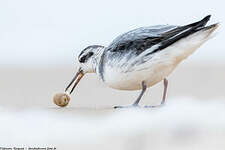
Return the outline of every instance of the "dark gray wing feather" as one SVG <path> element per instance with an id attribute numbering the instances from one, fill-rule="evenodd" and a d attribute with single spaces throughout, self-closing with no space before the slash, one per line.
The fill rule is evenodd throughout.
<path id="1" fill-rule="evenodd" d="M 150 48 L 151 46 L 161 42 L 161 34 L 176 28 L 178 26 L 159 25 L 158 26 L 144 27 L 136 29 L 121 35 L 114 40 L 107 48 L 106 50 L 108 50 L 112 52 L 126 52 L 132 50 L 138 55 L 146 49 Z"/>
<path id="2" fill-rule="evenodd" d="M 150 54 L 154 53 L 165 48 L 179 40 L 191 34 L 196 32 L 200 29 L 205 26 L 205 24 L 209 21 L 210 17 L 210 14 L 200 21 L 184 26 L 175 26 L 163 25 L 148 27 L 139 28 L 126 33 L 121 35 L 114 40 L 105 50 L 110 51 L 116 53 L 127 53 L 127 51 L 132 51 L 138 55 L 140 54 L 147 49 L 151 48 L 153 46 L 158 44 L 159 46 L 154 50 L 149 53 Z"/>

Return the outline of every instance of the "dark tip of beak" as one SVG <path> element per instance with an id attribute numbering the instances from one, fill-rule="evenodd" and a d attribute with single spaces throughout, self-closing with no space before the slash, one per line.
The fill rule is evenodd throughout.
<path id="1" fill-rule="evenodd" d="M 74 82 L 76 83 L 74 85 L 70 92 L 70 94 L 71 94 L 81 79 L 84 75 L 83 71 L 82 71 L 80 67 L 78 71 L 72 80 L 67 87 L 66 86 L 65 92 L 69 89 Z"/>

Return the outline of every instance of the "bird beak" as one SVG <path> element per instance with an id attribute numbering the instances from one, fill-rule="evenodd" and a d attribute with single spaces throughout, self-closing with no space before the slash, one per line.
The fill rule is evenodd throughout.
<path id="1" fill-rule="evenodd" d="M 78 71 L 72 80 L 66 88 L 65 91 L 65 93 L 74 82 L 76 83 L 74 85 L 70 92 L 70 94 L 71 94 L 77 85 L 84 75 L 84 74 L 81 68 L 80 67 Z"/>

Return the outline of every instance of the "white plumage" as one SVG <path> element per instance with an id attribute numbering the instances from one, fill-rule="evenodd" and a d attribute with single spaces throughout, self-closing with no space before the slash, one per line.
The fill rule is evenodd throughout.
<path id="1" fill-rule="evenodd" d="M 82 51 L 79 56 L 80 67 L 78 72 L 70 84 L 67 86 L 66 91 L 78 77 L 70 93 L 71 93 L 85 73 L 96 73 L 103 82 L 112 88 L 122 90 L 142 90 L 137 99 L 132 106 L 137 106 L 140 100 L 147 88 L 152 86 L 163 80 L 164 80 L 164 87 L 163 98 L 161 104 L 165 103 L 168 82 L 166 78 L 177 66 L 180 63 L 194 52 L 205 42 L 210 38 L 212 33 L 218 26 L 218 24 L 214 24 L 209 26 L 205 26 L 211 17 L 210 15 L 197 22 L 183 26 L 159 25 L 158 26 L 144 27 L 133 30 L 119 36 L 107 47 L 96 45 L 89 46 Z"/>
<path id="2" fill-rule="evenodd" d="M 202 44 L 208 40 L 213 30 L 214 31 L 215 30 L 217 26 L 214 28 L 209 29 L 211 30 L 206 30 L 200 31 L 189 36 L 177 42 L 163 50 L 157 53 L 148 61 L 140 65 L 136 66 L 129 66 L 130 70 L 132 68 L 133 71 L 129 72 L 123 72 L 122 68 L 115 67 L 108 65 L 105 66 L 104 75 L 104 79 L 106 84 L 112 88 L 118 89 L 121 90 L 139 90 L 142 88 L 140 83 L 143 81 L 146 81 L 147 87 L 153 86 L 154 85 L 162 80 L 168 76 L 177 66 L 181 61 L 185 59 L 198 49 Z M 146 54 L 147 53 L 151 48 L 148 50 L 146 50 Z"/>

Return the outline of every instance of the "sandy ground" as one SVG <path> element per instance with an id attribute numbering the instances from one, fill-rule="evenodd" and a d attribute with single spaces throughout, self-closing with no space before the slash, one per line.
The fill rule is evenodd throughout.
<path id="1" fill-rule="evenodd" d="M 1 67 L 0 72 L 1 77 L 0 80 L 0 96 L 1 94 L 0 105 L 3 106 L 30 107 L 32 106 L 37 107 L 45 107 L 54 106 L 51 99 L 56 92 L 62 92 L 69 82 L 70 82 L 76 71 L 76 67 L 63 67 L 49 68 L 8 68 Z M 168 99 L 176 98 L 189 97 L 206 101 L 206 100 L 217 99 L 225 99 L 225 65 L 216 66 L 204 65 L 196 65 L 182 64 L 169 76 Z M 72 99 L 70 103 L 69 107 L 109 107 L 117 105 L 131 104 L 137 97 L 140 91 L 122 91 L 111 89 L 101 82 L 95 74 L 89 74 L 84 77 L 72 95 Z M 158 85 L 148 89 L 141 102 L 143 104 L 156 104 L 160 103 L 162 97 L 163 83 L 159 83 Z"/>
<path id="2" fill-rule="evenodd" d="M 168 98 L 165 106 L 153 109 L 132 109 L 116 110 L 111 107 L 115 105 L 124 105 L 131 104 L 137 96 L 140 91 L 119 91 L 111 89 L 98 80 L 95 75 L 89 75 L 84 78 L 79 85 L 72 96 L 72 100 L 67 108 L 60 108 L 54 105 L 52 101 L 53 93 L 62 91 L 71 79 L 77 69 L 72 67 L 40 68 L 10 68 L 2 67 L 0 71 L 1 76 L 0 81 L 0 141 L 0 147 L 11 147 L 15 146 L 26 147 L 55 147 L 58 149 L 77 149 L 81 150 L 92 149 L 125 150 L 123 149 L 136 150 L 161 149 L 197 149 L 195 150 L 204 149 L 225 149 L 225 95 L 224 91 L 225 79 L 225 66 L 195 65 L 188 65 L 182 64 L 169 78 Z M 144 96 L 141 105 L 152 105 L 160 103 L 162 95 L 162 83 L 154 87 L 150 88 Z"/>
<path id="3" fill-rule="evenodd" d="M 213 149 L 220 150 L 224 150 L 225 146 L 225 121 L 224 117 L 225 111 L 225 100 L 217 100 L 204 102 L 193 99 L 182 99 L 182 101 L 173 98 L 165 107 L 150 109 L 123 109 L 117 110 L 109 108 L 96 109 L 84 108 L 65 108 L 61 109 L 56 107 L 46 108 L 19 110 L 4 108 L 0 108 L 0 119 L 1 125 L 0 132 L 1 134 L 0 139 L 2 147 L 54 147 L 65 150 L 70 149 L 87 150 L 91 149 L 96 150 L 102 149 L 113 150 L 117 149 L 122 150 L 128 149 L 129 150 L 170 149 L 177 150 L 183 149 L 194 150 L 209 150 Z"/>

